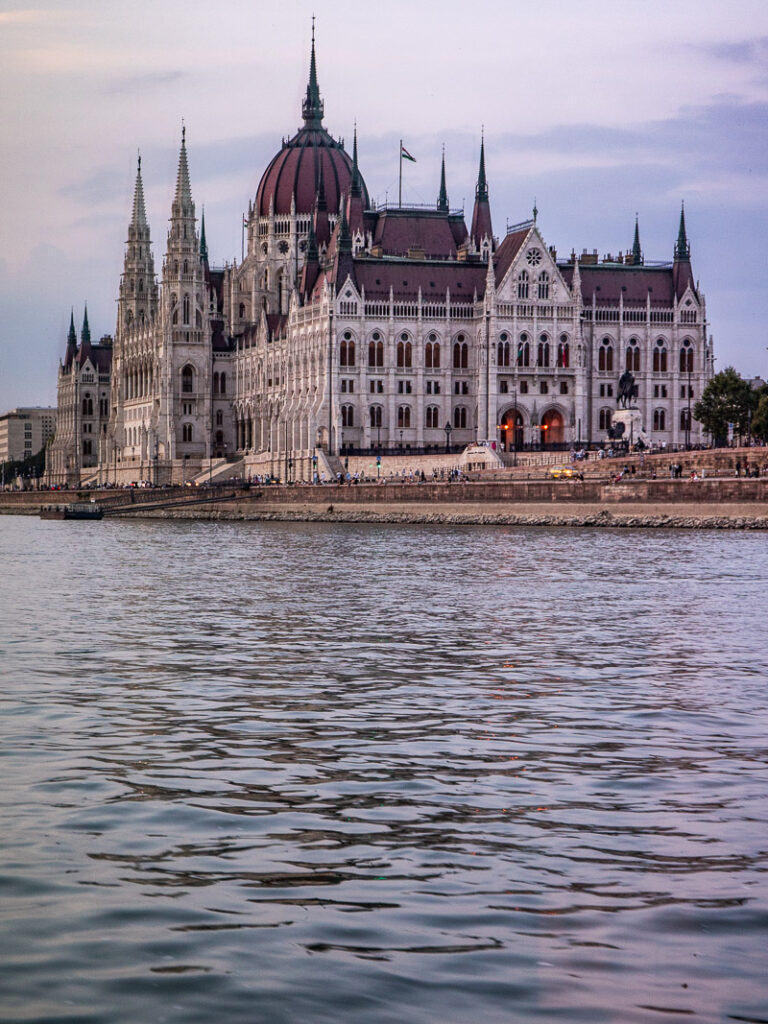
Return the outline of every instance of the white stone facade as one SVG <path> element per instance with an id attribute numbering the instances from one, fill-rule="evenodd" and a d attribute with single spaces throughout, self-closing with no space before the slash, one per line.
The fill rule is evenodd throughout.
<path id="1" fill-rule="evenodd" d="M 645 264 L 636 225 L 634 244 L 623 254 L 598 260 L 596 253 L 557 259 L 534 219 L 509 229 L 502 240 L 493 236 L 483 146 L 471 227 L 448 205 L 444 166 L 435 208 L 374 207 L 358 167 L 356 136 L 352 157 L 324 129 L 313 44 L 310 78 L 302 110 L 305 125 L 275 154 L 249 206 L 245 258 L 220 270 L 209 268 L 204 229 L 198 233 L 184 138 L 160 283 L 155 276 L 139 166 L 119 297 L 111 373 L 109 421 L 98 450 L 99 482 L 178 481 L 212 470 L 217 460 L 235 460 L 243 473 L 270 472 L 282 478 L 310 479 L 319 454 L 332 459 L 349 451 L 429 452 L 479 441 L 495 443 L 499 450 L 605 442 L 616 405 L 619 378 L 626 369 L 633 373 L 645 431 L 654 443 L 695 444 L 704 440 L 699 424 L 687 418 L 714 369 L 704 298 L 694 283 L 683 215 L 672 260 L 665 264 Z M 67 413 L 61 421 L 71 442 L 79 428 Z"/>

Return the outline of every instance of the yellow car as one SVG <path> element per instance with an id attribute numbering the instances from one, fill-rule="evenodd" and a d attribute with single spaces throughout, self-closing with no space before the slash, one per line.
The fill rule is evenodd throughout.
<path id="1" fill-rule="evenodd" d="M 554 466 L 549 469 L 549 477 L 552 479 L 568 479 L 576 477 L 577 475 L 576 471 L 571 466 Z"/>

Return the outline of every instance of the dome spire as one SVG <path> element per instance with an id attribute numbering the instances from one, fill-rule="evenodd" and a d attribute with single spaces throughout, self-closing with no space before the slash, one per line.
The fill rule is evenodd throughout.
<path id="1" fill-rule="evenodd" d="M 321 98 L 317 79 L 315 47 L 315 19 L 313 14 L 312 23 L 312 37 L 309 81 L 307 87 L 306 95 L 302 104 L 302 114 L 306 127 L 321 128 L 324 110 L 324 105 Z"/>

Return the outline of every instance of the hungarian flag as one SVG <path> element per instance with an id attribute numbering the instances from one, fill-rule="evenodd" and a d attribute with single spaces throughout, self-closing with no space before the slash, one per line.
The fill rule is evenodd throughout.
<path id="1" fill-rule="evenodd" d="M 416 162 L 416 160 L 407 150 L 401 143 L 401 159 L 405 159 L 412 162 Z"/>

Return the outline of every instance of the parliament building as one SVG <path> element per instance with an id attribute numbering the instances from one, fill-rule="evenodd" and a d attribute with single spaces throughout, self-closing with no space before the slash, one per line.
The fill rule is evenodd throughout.
<path id="1" fill-rule="evenodd" d="M 183 482 L 202 476 L 265 474 L 289 480 L 310 479 L 318 467 L 333 473 L 341 459 L 381 452 L 427 455 L 484 442 L 502 463 L 512 450 L 568 447 L 607 441 L 616 407 L 618 379 L 628 369 L 635 380 L 644 433 L 653 444 L 699 443 L 705 438 L 690 412 L 714 369 L 704 298 L 694 279 L 683 210 L 671 261 L 646 262 L 635 222 L 633 244 L 624 252 L 599 258 L 596 250 L 559 258 L 533 218 L 494 235 L 482 142 L 471 222 L 449 204 L 444 156 L 433 207 L 373 203 L 358 162 L 357 132 L 350 152 L 325 129 L 313 40 L 302 127 L 282 145 L 265 170 L 248 208 L 243 258 L 216 269 L 209 264 L 204 218 L 198 223 L 183 131 L 165 251 L 157 274 L 139 163 L 118 296 L 115 334 L 93 345 L 86 315 L 78 342 L 73 318 L 59 371 L 57 433 L 46 464 L 49 483 Z"/>

